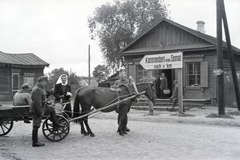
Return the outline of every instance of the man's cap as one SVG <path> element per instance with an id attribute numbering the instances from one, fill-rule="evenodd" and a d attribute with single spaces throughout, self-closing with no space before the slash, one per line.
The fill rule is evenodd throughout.
<path id="1" fill-rule="evenodd" d="M 38 79 L 38 82 L 43 81 L 48 81 L 48 77 L 44 76 L 40 76 Z"/>
<path id="2" fill-rule="evenodd" d="M 21 87 L 22 87 L 22 89 L 26 88 L 30 88 L 31 87 L 28 83 L 24 83 Z"/>

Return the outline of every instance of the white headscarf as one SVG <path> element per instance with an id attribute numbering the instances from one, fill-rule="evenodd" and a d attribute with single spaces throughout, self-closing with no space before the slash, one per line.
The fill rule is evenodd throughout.
<path id="1" fill-rule="evenodd" d="M 62 85 L 64 85 L 68 84 L 68 76 L 65 74 L 61 74 L 63 75 L 60 75 L 56 83 L 57 84 L 61 83 Z M 66 76 L 66 83 L 65 84 L 62 84 L 62 80 L 61 79 L 62 76 Z"/>

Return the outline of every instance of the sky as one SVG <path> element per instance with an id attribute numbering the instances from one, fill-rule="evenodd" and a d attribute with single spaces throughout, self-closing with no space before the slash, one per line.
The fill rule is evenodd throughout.
<path id="1" fill-rule="evenodd" d="M 105 63 L 97 41 L 91 40 L 89 37 L 89 31 L 87 21 L 87 17 L 92 16 L 96 7 L 98 7 L 107 2 L 113 2 L 113 0 L 28 0 L 0 0 L 0 51 L 7 53 L 33 53 L 51 65 L 44 69 L 44 73 L 51 72 L 53 69 L 61 67 L 70 72 L 74 72 L 79 76 L 88 76 L 88 61 L 89 45 L 90 47 L 90 72 L 92 77 L 92 72 L 97 65 Z M 216 0 L 165 0 L 164 2 L 169 5 L 170 14 L 171 20 L 190 28 L 194 29 L 198 28 L 196 22 L 200 20 L 205 21 L 205 33 L 212 36 L 216 37 Z M 225 6 L 229 28 L 231 41 L 232 45 L 240 48 L 240 0 L 225 0 Z"/>

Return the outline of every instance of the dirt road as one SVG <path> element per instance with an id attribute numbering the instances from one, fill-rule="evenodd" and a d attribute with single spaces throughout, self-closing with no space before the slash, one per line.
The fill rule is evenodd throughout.
<path id="1" fill-rule="evenodd" d="M 215 124 L 223 119 L 206 120 L 198 116 L 192 117 L 177 117 L 173 115 L 161 113 L 156 112 L 153 116 L 147 115 L 147 111 L 131 111 L 129 115 L 129 122 L 128 126 L 132 131 L 124 136 L 120 136 L 116 133 L 117 127 L 115 113 L 102 114 L 92 118 L 89 121 L 91 127 L 96 136 L 93 138 L 80 135 L 80 127 L 72 122 L 69 135 L 62 142 L 49 142 L 39 131 L 39 140 L 47 146 L 36 148 L 31 147 L 31 124 L 26 124 L 22 122 L 16 122 L 11 132 L 6 136 L 0 137 L 0 160 L 59 160 L 100 159 L 106 160 L 129 159 L 155 159 L 172 160 L 176 159 L 185 160 L 193 159 L 195 160 L 222 159 L 226 160 L 239 159 L 240 155 L 240 151 L 239 147 L 240 141 L 239 137 L 240 129 L 238 125 L 239 119 L 224 119 L 227 123 L 236 125 Z M 187 123 L 194 120 L 200 123 Z"/>

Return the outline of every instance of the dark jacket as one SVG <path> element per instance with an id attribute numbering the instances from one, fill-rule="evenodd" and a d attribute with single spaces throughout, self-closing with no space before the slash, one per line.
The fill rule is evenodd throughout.
<path id="1" fill-rule="evenodd" d="M 58 84 L 56 84 L 54 90 L 55 102 L 59 102 L 61 98 L 61 96 L 63 96 L 62 100 L 64 101 L 62 102 L 66 102 L 70 101 L 70 98 L 71 96 L 66 95 L 68 91 L 69 92 L 71 93 L 71 86 L 69 84 L 65 85 L 66 87 L 65 92 L 63 89 L 64 86 L 60 83 Z"/>
<path id="2" fill-rule="evenodd" d="M 175 84 L 172 96 L 172 98 L 178 98 L 178 84 Z"/>
<path id="3" fill-rule="evenodd" d="M 38 83 L 33 87 L 31 94 L 32 104 L 31 102 L 30 109 L 30 113 L 37 114 L 40 116 L 43 116 L 44 114 L 45 107 L 46 93 L 44 89 L 43 90 L 43 86 Z"/>
<path id="4" fill-rule="evenodd" d="M 160 89 L 163 90 L 164 90 L 168 88 L 168 84 L 167 79 L 166 77 L 160 77 Z"/>

